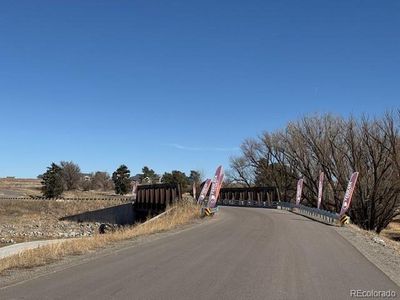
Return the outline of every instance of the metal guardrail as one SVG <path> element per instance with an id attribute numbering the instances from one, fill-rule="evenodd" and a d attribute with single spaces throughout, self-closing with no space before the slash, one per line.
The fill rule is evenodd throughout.
<path id="1" fill-rule="evenodd" d="M 342 226 L 349 221 L 348 217 L 343 222 L 340 217 L 337 213 L 315 208 L 302 205 L 296 205 L 292 203 L 288 202 L 277 202 L 246 200 L 235 200 L 223 199 L 218 201 L 218 205 L 223 206 L 253 207 L 276 208 L 274 209 L 286 210 L 296 214 L 302 215 L 309 218 L 326 224 L 338 226 Z M 202 208 L 202 215 L 206 214 Z"/>
<path id="2" fill-rule="evenodd" d="M 215 213 L 219 211 L 219 207 L 211 208 L 206 207 L 202 207 L 200 211 L 200 216 L 203 217 L 209 216 L 210 217 L 214 215 Z"/>
<path id="3" fill-rule="evenodd" d="M 332 212 L 302 205 L 296 205 L 292 203 L 286 202 L 277 202 L 277 208 L 280 209 L 285 210 L 308 217 L 317 221 L 332 225 L 336 225 L 340 226 L 342 225 L 340 221 L 339 214 Z"/>
<path id="4" fill-rule="evenodd" d="M 223 206 L 253 207 L 276 208 L 274 209 L 286 210 L 296 214 L 298 214 L 317 221 L 323 223 L 338 226 L 342 226 L 347 223 L 349 220 L 348 216 L 344 221 L 337 213 L 315 208 L 302 205 L 296 205 L 292 203 L 288 202 L 277 202 L 246 200 L 242 200 L 222 199 L 218 201 L 218 205 Z M 208 215 L 206 211 L 202 208 L 201 215 Z"/>

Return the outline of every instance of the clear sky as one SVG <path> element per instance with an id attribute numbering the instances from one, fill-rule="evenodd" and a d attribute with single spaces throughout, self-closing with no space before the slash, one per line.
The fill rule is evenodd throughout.
<path id="1" fill-rule="evenodd" d="M 245 137 L 255 137 L 264 130 L 274 130 L 305 114 L 328 112 L 344 115 L 377 114 L 400 106 L 400 0 L 286 1 L 210 1 L 206 0 L 136 1 L 7 1 L 0 1 L 0 176 L 34 177 L 43 172 L 52 161 L 71 160 L 79 164 L 84 172 L 100 170 L 112 172 L 124 162 L 135 175 L 145 164 L 159 172 L 177 169 L 187 172 L 191 169 L 200 169 L 210 176 L 218 164 L 228 167 L 229 157 L 239 153 L 238 148 Z"/>

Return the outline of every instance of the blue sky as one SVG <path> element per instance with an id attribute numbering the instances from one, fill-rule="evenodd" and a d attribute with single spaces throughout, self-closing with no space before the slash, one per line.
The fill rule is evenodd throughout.
<path id="1" fill-rule="evenodd" d="M 379 114 L 386 110 L 400 107 L 400 1 L 351 1 L 190 1 L 0 1 L 0 176 L 34 177 L 43 172 L 52 161 L 71 160 L 79 164 L 84 172 L 103 170 L 111 172 L 120 164 L 125 163 L 136 174 L 145 164 L 159 172 L 177 169 L 187 172 L 191 169 L 199 169 L 209 176 L 220 163 L 228 169 L 229 157 L 239 153 L 237 149 L 245 137 L 253 137 L 265 130 L 274 130 L 305 114 L 329 112 L 342 115 Z"/>

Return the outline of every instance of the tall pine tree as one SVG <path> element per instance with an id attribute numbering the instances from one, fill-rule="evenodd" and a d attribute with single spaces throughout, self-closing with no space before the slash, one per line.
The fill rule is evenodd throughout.
<path id="1" fill-rule="evenodd" d="M 116 194 L 123 195 L 129 193 L 131 190 L 130 171 L 126 165 L 122 165 L 113 173 L 112 178 L 113 181 L 115 186 L 115 190 Z"/>
<path id="2" fill-rule="evenodd" d="M 50 167 L 48 167 L 46 172 L 42 175 L 42 192 L 44 197 L 49 198 L 55 198 L 61 196 L 64 190 L 64 184 L 62 176 L 62 168 L 53 162 Z"/>

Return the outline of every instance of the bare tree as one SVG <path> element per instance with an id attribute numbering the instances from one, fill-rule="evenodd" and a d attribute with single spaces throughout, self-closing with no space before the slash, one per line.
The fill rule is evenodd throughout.
<path id="1" fill-rule="evenodd" d="M 91 189 L 96 190 L 102 190 L 104 191 L 113 189 L 113 184 L 110 175 L 106 172 L 97 171 L 92 177 L 91 180 Z"/>
<path id="2" fill-rule="evenodd" d="M 246 185 L 248 187 L 252 186 L 254 183 L 254 171 L 253 169 L 245 157 L 231 157 L 230 162 L 231 170 L 227 172 L 227 176 L 228 180 L 232 183 L 236 182 L 237 183 L 242 183 Z"/>
<path id="3" fill-rule="evenodd" d="M 271 185 L 277 188 L 279 199 L 287 200 L 294 197 L 297 178 L 304 177 L 304 203 L 311 205 L 316 205 L 318 186 L 318 175 L 322 170 L 326 175 L 326 184 L 323 205 L 326 209 L 337 211 L 340 209 L 350 174 L 355 171 L 360 172 L 359 181 L 355 192 L 352 206 L 349 212 L 353 221 L 363 228 L 380 232 L 400 211 L 400 110 L 396 114 L 392 112 L 379 119 L 372 119 L 364 117 L 359 120 L 352 117 L 345 119 L 327 114 L 322 116 L 305 117 L 296 122 L 289 123 L 285 129 L 274 133 L 265 132 L 259 139 L 246 139 L 241 146 L 242 156 L 231 159 L 231 166 L 232 178 L 249 186 L 254 184 L 263 185 Z"/>
<path id="4" fill-rule="evenodd" d="M 79 166 L 71 161 L 69 162 L 65 161 L 61 161 L 60 165 L 62 169 L 62 177 L 66 190 L 73 190 L 78 188 L 80 182 L 81 176 L 81 171 Z"/>

